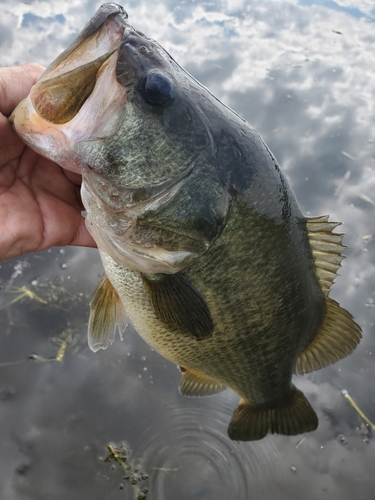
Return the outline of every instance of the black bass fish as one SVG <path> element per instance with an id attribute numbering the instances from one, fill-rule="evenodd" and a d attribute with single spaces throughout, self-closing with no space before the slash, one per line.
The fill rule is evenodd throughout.
<path id="1" fill-rule="evenodd" d="M 207 396 L 231 388 L 242 397 L 227 430 L 233 440 L 257 440 L 269 433 L 292 435 L 315 430 L 319 420 L 306 398 L 291 382 L 293 373 L 301 374 L 322 368 L 350 354 L 361 339 L 361 331 L 350 314 L 328 296 L 342 259 L 342 234 L 332 233 L 338 223 L 329 222 L 327 216 L 307 218 L 302 215 L 294 195 L 269 148 L 247 122 L 221 102 L 175 62 L 159 44 L 130 26 L 123 8 L 113 3 L 102 5 L 74 43 L 53 62 L 11 116 L 16 132 L 34 149 L 67 169 L 82 172 L 82 199 L 87 212 L 86 223 L 99 248 L 106 275 L 92 297 L 88 336 L 91 350 L 104 349 L 113 342 L 116 330 L 127 318 L 150 346 L 181 368 L 180 393 L 187 396 Z"/>

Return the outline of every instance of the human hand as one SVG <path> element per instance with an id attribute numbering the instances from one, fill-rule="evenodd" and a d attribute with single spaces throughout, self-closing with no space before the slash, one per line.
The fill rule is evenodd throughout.
<path id="1" fill-rule="evenodd" d="M 22 99 L 27 96 L 32 86 L 37 82 L 44 70 L 42 66 L 35 64 L 26 64 L 20 67 L 0 68 L 0 260 L 55 246 L 73 245 L 95 247 L 95 243 L 85 226 L 84 218 L 80 215 L 83 208 L 80 195 L 81 176 L 64 170 L 57 164 L 39 155 L 24 144 L 14 131 L 7 117 Z"/>

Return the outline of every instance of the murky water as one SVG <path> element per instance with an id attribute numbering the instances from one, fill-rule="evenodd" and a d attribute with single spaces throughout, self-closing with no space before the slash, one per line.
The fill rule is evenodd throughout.
<path id="1" fill-rule="evenodd" d="M 102 271 L 96 250 L 66 248 L 48 251 L 1 263 L 0 320 L 0 498 L 5 500 L 126 499 L 169 500 L 316 499 L 369 500 L 375 497 L 375 460 L 373 432 L 342 394 L 344 388 L 370 420 L 375 421 L 375 268 L 375 105 L 375 13 L 372 0 L 266 1 L 219 0 L 208 2 L 170 0 L 158 3 L 132 0 L 125 5 L 132 25 L 158 40 L 186 69 L 256 127 L 279 160 L 306 215 L 330 214 L 332 219 L 345 221 L 347 257 L 331 296 L 351 311 L 363 329 L 363 341 L 352 356 L 330 367 L 296 380 L 316 410 L 321 424 L 316 432 L 294 437 L 270 436 L 257 443 L 234 443 L 227 438 L 226 429 L 238 398 L 231 390 L 210 398 L 184 398 L 178 394 L 179 371 L 149 348 L 130 327 L 123 341 L 95 354 L 87 348 L 86 335 L 89 299 Z M 60 0 L 12 2 L 0 0 L 0 65 L 37 61 L 46 65 L 60 53 L 87 22 L 101 2 Z"/>

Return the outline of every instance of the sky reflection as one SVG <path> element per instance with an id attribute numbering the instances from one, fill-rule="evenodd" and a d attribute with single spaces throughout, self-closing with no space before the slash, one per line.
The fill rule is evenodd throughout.
<path id="1" fill-rule="evenodd" d="M 300 0 L 300 5 L 320 5 L 333 10 L 341 11 L 347 14 L 356 18 L 364 17 L 368 17 L 373 20 L 375 16 L 375 11 L 373 3 L 369 0 L 339 0 L 335 1 L 331 0 Z"/>
<path id="2" fill-rule="evenodd" d="M 222 476 L 232 468 L 227 449 L 251 472 L 243 488 L 255 498 L 368 500 L 375 490 L 372 434 L 340 392 L 346 388 L 367 416 L 375 421 L 375 326 L 375 224 L 375 63 L 373 55 L 375 40 L 373 2 L 368 0 L 304 1 L 217 0 L 211 2 L 170 0 L 158 3 L 132 0 L 124 4 L 132 25 L 154 38 L 199 81 L 256 127 L 280 162 L 305 214 L 316 215 L 331 214 L 331 220 L 344 221 L 346 257 L 331 296 L 349 309 L 363 328 L 364 339 L 352 356 L 328 368 L 295 380 L 317 411 L 320 422 L 317 432 L 292 438 L 273 436 L 254 444 L 231 444 L 224 434 L 237 398 L 230 390 L 214 398 L 190 399 L 179 396 L 177 389 L 179 378 L 177 369 L 155 353 L 129 328 L 122 343 L 117 340 L 110 350 L 93 354 L 88 350 L 85 337 L 89 298 L 100 276 L 101 266 L 96 250 L 77 249 L 53 250 L 0 264 L 1 305 L 10 300 L 9 283 L 20 261 L 29 263 L 13 281 L 13 287 L 27 286 L 37 293 L 47 293 L 47 306 L 26 297 L 13 305 L 0 308 L 0 376 L 0 497 L 8 500 L 23 498 L 32 500 L 134 498 L 135 493 L 118 464 L 104 462 L 108 442 L 127 442 L 133 462 L 146 469 L 150 477 L 139 484 L 150 489 L 147 498 L 160 500 L 161 483 L 165 498 L 198 499 L 220 498 L 220 489 L 199 477 L 200 489 L 192 490 L 195 458 L 202 447 L 209 450 Z M 0 66 L 32 61 L 47 65 L 72 41 L 102 2 L 41 0 L 18 2 L 0 0 L 2 15 L 0 23 Z M 64 339 L 68 342 L 63 363 L 28 360 L 33 352 L 44 358 L 56 356 Z M 158 463 L 150 459 L 148 443 L 159 450 L 167 446 Z M 181 465 L 177 476 L 162 463 L 168 459 Z M 192 442 L 191 462 L 178 454 Z M 68 293 L 53 301 L 53 287 L 60 287 Z M 178 428 L 186 415 L 191 416 L 193 427 Z M 180 438 L 180 449 L 172 446 Z"/>

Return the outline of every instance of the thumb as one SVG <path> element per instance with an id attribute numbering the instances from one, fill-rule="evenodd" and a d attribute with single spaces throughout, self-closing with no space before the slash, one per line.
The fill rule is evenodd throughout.
<path id="1" fill-rule="evenodd" d="M 0 68 L 0 112 L 6 116 L 9 116 L 14 109 L 19 103 L 23 99 L 28 95 L 32 86 L 39 80 L 45 69 L 43 66 L 35 63 L 29 63 L 21 66 Z"/>

